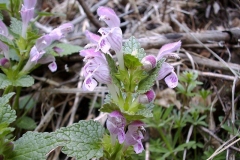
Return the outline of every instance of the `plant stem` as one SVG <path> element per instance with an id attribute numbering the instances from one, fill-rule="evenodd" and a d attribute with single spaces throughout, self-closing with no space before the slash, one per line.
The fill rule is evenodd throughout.
<path id="1" fill-rule="evenodd" d="M 14 100 L 13 109 L 15 109 L 17 111 L 19 108 L 19 99 L 21 91 L 21 88 L 23 87 L 17 87 L 16 90 L 16 95 Z"/>
<path id="2" fill-rule="evenodd" d="M 174 153 L 172 153 L 173 150 L 169 142 L 164 135 L 164 134 L 160 128 L 158 128 L 158 131 L 162 139 L 165 143 L 168 149 L 171 153 L 171 155 L 172 155 L 174 160 L 177 160 L 176 155 L 175 157 Z"/>

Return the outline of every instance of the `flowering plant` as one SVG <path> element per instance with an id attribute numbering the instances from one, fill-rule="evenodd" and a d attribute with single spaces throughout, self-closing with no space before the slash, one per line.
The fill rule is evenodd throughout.
<path id="1" fill-rule="evenodd" d="M 59 146 L 63 147 L 62 152 L 71 157 L 75 157 L 79 159 L 101 158 L 104 159 L 130 159 L 132 154 L 137 153 L 141 153 L 144 149 L 142 142 L 145 133 L 144 124 L 141 120 L 152 116 L 153 103 L 156 94 L 152 88 L 154 81 L 164 79 L 169 88 L 177 87 L 178 79 L 173 67 L 164 60 L 168 57 L 174 57 L 178 58 L 177 54 L 173 52 L 179 49 L 181 45 L 180 41 L 164 45 L 160 50 L 157 56 L 146 54 L 134 37 L 132 37 L 123 44 L 122 31 L 120 27 L 120 20 L 116 14 L 111 8 L 105 7 L 99 7 L 97 13 L 101 19 L 106 23 L 108 27 L 103 27 L 99 29 L 99 35 L 86 31 L 86 36 L 90 42 L 79 54 L 84 57 L 85 66 L 83 67 L 85 79 L 83 85 L 84 90 L 93 91 L 99 83 L 108 85 L 109 95 L 106 97 L 105 102 L 100 111 L 109 113 L 106 124 L 109 134 L 104 134 L 104 128 L 97 121 L 81 121 L 71 126 L 59 129 L 51 133 L 46 133 L 28 132 L 15 142 L 8 138 L 9 134 L 15 129 L 8 125 L 16 120 L 16 108 L 19 98 L 19 87 L 29 87 L 34 83 L 33 78 L 28 74 L 41 64 L 49 63 L 48 68 L 53 72 L 57 70 L 57 64 L 54 56 L 47 53 L 50 45 L 55 41 L 57 41 L 73 30 L 73 25 L 69 23 L 61 25 L 49 33 L 42 36 L 36 35 L 33 36 L 29 24 L 34 15 L 34 7 L 37 0 L 24 0 L 20 13 L 23 21 L 13 19 L 11 31 L 15 33 L 14 39 L 9 35 L 7 27 L 0 20 L 0 47 L 3 55 L 0 61 L 1 68 L 4 74 L 0 74 L 1 82 L 0 88 L 5 89 L 3 96 L 0 100 L 0 155 L 6 159 L 15 159 L 19 160 L 24 159 L 45 159 L 48 152 L 53 149 Z M 17 93 L 15 97 L 16 106 L 10 107 L 9 100 L 13 95 L 14 87 L 17 87 Z M 14 29 L 14 23 L 22 26 L 21 31 Z M 14 49 L 17 57 L 13 60 L 10 49 Z M 115 62 L 111 51 L 114 51 L 117 58 L 117 63 Z M 63 49 L 56 47 L 51 48 L 57 52 Z"/>

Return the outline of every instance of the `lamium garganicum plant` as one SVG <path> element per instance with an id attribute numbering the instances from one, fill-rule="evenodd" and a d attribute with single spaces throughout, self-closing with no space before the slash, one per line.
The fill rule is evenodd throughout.
<path id="1" fill-rule="evenodd" d="M 113 160 L 112 159 L 118 160 L 131 159 L 131 154 L 138 154 L 144 152 L 144 146 L 142 142 L 146 131 L 142 119 L 152 117 L 153 102 L 155 98 L 155 93 L 152 87 L 156 80 L 160 80 L 164 79 L 168 87 L 173 88 L 177 86 L 178 82 L 178 78 L 173 67 L 165 61 L 166 58 L 171 57 L 179 58 L 175 51 L 179 49 L 181 45 L 180 41 L 167 44 L 162 46 L 157 56 L 151 55 L 147 55 L 134 37 L 129 38 L 124 44 L 120 25 L 120 19 L 112 9 L 107 7 L 99 7 L 97 11 L 100 20 L 103 20 L 108 26 L 98 29 L 99 35 L 86 30 L 85 34 L 89 42 L 80 53 L 84 60 L 85 64 L 83 68 L 85 78 L 82 89 L 92 91 L 97 87 L 99 83 L 107 85 L 109 93 L 100 111 L 109 113 L 106 123 L 107 133 L 104 132 L 104 128 L 99 122 L 91 120 L 87 121 L 81 121 L 70 126 L 61 128 L 51 133 L 41 133 L 29 131 L 20 138 L 16 140 L 10 136 L 15 127 L 9 125 L 17 119 L 19 95 L 21 87 L 28 87 L 34 84 L 33 78 L 28 74 L 42 64 L 48 64 L 50 71 L 55 72 L 57 68 L 55 57 L 58 54 L 50 54 L 55 52 L 64 55 L 71 54 L 64 50 L 68 47 L 79 51 L 80 47 L 73 46 L 69 44 L 62 44 L 57 42 L 67 34 L 74 30 L 74 26 L 70 23 L 65 23 L 54 29 L 49 33 L 44 35 L 40 35 L 33 32 L 32 21 L 34 17 L 34 8 L 36 4 L 36 0 L 24 0 L 20 12 L 21 20 L 12 17 L 12 23 L 10 29 L 0 20 L 0 45 L 2 57 L 0 61 L 0 67 L 3 73 L 0 74 L 0 88 L 4 90 L 3 95 L 0 99 L 0 156 L 7 160 L 46 159 L 46 155 L 52 150 L 58 146 L 62 146 L 62 152 L 77 159 L 84 160 L 94 158 Z M 112 51 L 114 51 L 117 58 L 117 63 L 113 58 Z M 9 102 L 13 98 L 12 108 Z M 21 31 L 15 28 L 21 26 Z"/>

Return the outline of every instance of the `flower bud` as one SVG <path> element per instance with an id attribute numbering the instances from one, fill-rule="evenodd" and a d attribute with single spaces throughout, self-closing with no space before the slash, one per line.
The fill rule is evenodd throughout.
<path id="1" fill-rule="evenodd" d="M 5 68 L 9 68 L 10 64 L 8 59 L 6 58 L 1 58 L 0 61 L 0 66 L 4 67 Z"/>
<path id="2" fill-rule="evenodd" d="M 151 102 L 155 99 L 155 95 L 156 96 L 154 91 L 152 89 L 148 91 L 144 94 L 140 95 L 139 95 L 138 99 L 139 103 L 143 104 L 147 104 Z"/>
<path id="3" fill-rule="evenodd" d="M 156 67 L 157 61 L 155 56 L 153 55 L 147 55 L 149 56 L 145 56 L 142 60 L 143 61 L 141 61 L 143 65 L 142 69 L 143 67 L 143 70 L 147 71 L 147 72 Z"/>

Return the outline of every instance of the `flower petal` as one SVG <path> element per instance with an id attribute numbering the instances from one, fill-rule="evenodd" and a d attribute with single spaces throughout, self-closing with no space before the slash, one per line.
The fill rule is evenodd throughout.
<path id="1" fill-rule="evenodd" d="M 37 0 L 24 0 L 24 6 L 29 9 L 32 8 L 34 8 L 36 4 Z"/>
<path id="2" fill-rule="evenodd" d="M 98 35 L 91 32 L 87 30 L 86 29 L 85 34 L 88 40 L 92 43 L 97 44 L 101 37 Z"/>
<path id="3" fill-rule="evenodd" d="M 178 84 L 178 78 L 175 72 L 172 72 L 170 75 L 165 78 L 165 82 L 168 86 L 170 88 L 175 88 Z"/>
<path id="4" fill-rule="evenodd" d="M 0 34 L 5 36 L 6 38 L 8 35 L 8 29 L 4 23 L 0 20 Z"/>
<path id="5" fill-rule="evenodd" d="M 145 149 L 144 148 L 141 141 L 137 143 L 134 145 L 134 151 L 137 153 L 135 154 L 143 153 L 141 152 Z"/>
<path id="6" fill-rule="evenodd" d="M 90 91 L 93 91 L 94 89 L 97 85 L 97 81 L 94 80 L 90 74 L 85 78 L 83 85 L 83 89 L 86 89 Z"/>
<path id="7" fill-rule="evenodd" d="M 104 21 L 109 27 L 119 27 L 120 25 L 120 20 L 119 18 L 114 11 L 110 8 L 101 6 L 101 7 L 98 8 L 97 13 L 100 17 L 99 19 Z"/>
<path id="8" fill-rule="evenodd" d="M 181 41 L 179 41 L 177 42 L 171 43 L 163 45 L 160 50 L 158 54 L 157 59 L 158 60 L 162 59 L 164 57 L 172 57 L 179 58 L 179 56 L 177 54 L 171 53 L 177 50 L 181 47 Z"/>
<path id="9" fill-rule="evenodd" d="M 158 74 L 157 80 L 161 80 L 165 77 L 172 72 L 173 72 L 174 69 L 173 66 L 172 66 L 169 64 L 165 62 L 162 64 L 162 65 L 160 70 Z"/>
<path id="10" fill-rule="evenodd" d="M 48 69 L 49 68 L 51 72 L 55 72 L 57 69 L 57 65 L 55 61 L 54 61 L 48 65 Z"/>

